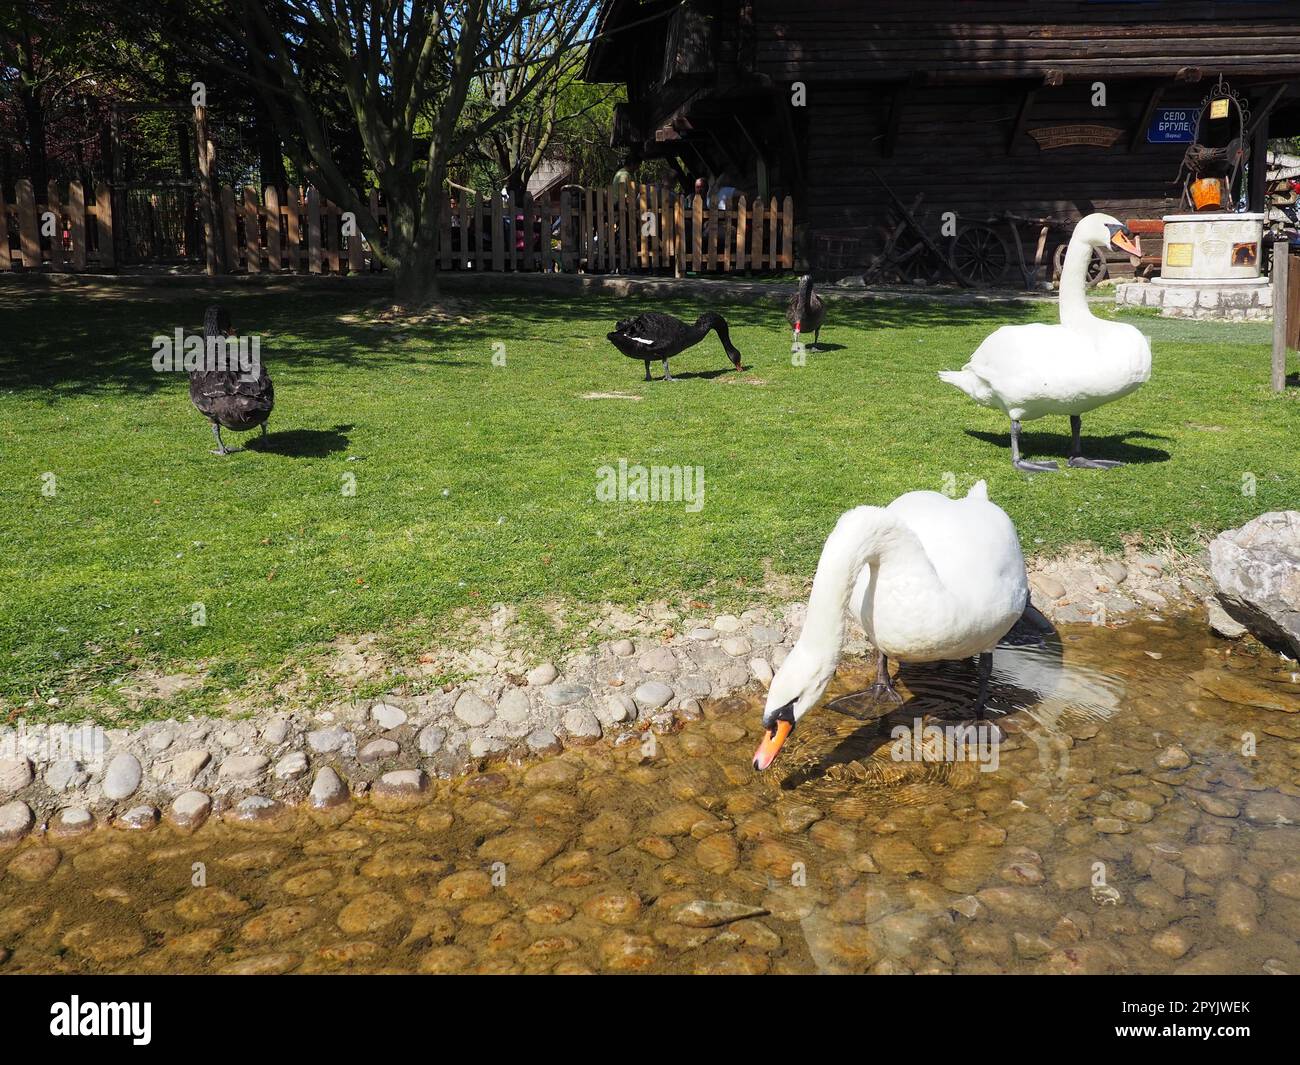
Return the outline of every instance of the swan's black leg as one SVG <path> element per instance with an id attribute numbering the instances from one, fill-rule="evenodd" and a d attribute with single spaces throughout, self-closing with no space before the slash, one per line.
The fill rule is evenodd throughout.
<path id="1" fill-rule="evenodd" d="M 1125 465 L 1117 460 L 1091 459 L 1082 456 L 1081 437 L 1081 418 L 1076 415 L 1071 415 L 1072 442 L 1067 465 L 1077 468 L 1090 468 L 1107 469 Z"/>
<path id="2" fill-rule="evenodd" d="M 261 437 L 264 438 L 268 435 L 267 425 L 264 421 L 261 425 Z"/>
<path id="3" fill-rule="evenodd" d="M 889 701 L 902 704 L 904 700 L 893 684 L 889 673 L 887 656 L 882 652 L 877 651 L 877 675 L 876 680 L 867 690 L 867 694 L 871 695 L 874 701 Z"/>
<path id="4" fill-rule="evenodd" d="M 819 342 L 820 326 L 814 331 L 814 347 L 819 347 Z"/>
<path id="5" fill-rule="evenodd" d="M 663 361 L 663 380 L 670 381 L 674 380 L 669 371 L 668 359 L 664 358 Z"/>
<path id="6" fill-rule="evenodd" d="M 978 692 L 973 707 L 977 719 L 984 720 L 989 693 L 993 656 L 992 652 L 985 652 L 980 654 L 978 668 Z"/>
<path id="7" fill-rule="evenodd" d="M 1039 472 L 1054 471 L 1058 469 L 1056 461 L 1048 461 L 1039 463 L 1026 461 L 1021 458 L 1019 437 L 1021 429 L 1020 421 L 1012 419 L 1011 424 L 1011 444 L 1013 467 L 1026 472 Z"/>
<path id="8" fill-rule="evenodd" d="M 216 440 L 217 446 L 213 453 L 220 455 L 226 455 L 230 453 L 223 443 L 220 433 L 220 427 L 218 423 L 212 422 L 212 429 Z"/>
<path id="9" fill-rule="evenodd" d="M 645 381 L 651 381 L 650 362 L 649 360 L 645 360 Z"/>

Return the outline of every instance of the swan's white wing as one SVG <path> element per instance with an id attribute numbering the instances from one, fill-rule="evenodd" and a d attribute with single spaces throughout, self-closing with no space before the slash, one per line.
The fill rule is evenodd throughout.
<path id="1" fill-rule="evenodd" d="M 984 340 L 964 369 L 988 387 L 997 405 L 1013 417 L 1033 418 L 1052 413 L 1080 413 L 1129 393 L 1150 376 L 1150 349 L 1145 337 L 1131 325 L 1101 321 L 1093 336 L 1060 325 L 1034 324 L 1001 327 Z"/>
<path id="2" fill-rule="evenodd" d="M 1021 614 L 1028 591 L 1024 560 L 1015 526 L 1000 507 L 977 494 L 956 500 L 935 492 L 912 492 L 899 497 L 887 509 L 914 532 L 946 587 L 973 611 L 994 616 L 1006 615 L 1008 628 Z"/>

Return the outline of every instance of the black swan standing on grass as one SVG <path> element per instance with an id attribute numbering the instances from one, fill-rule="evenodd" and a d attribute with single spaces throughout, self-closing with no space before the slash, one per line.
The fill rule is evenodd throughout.
<path id="1" fill-rule="evenodd" d="M 794 342 L 799 343 L 801 334 L 810 331 L 814 332 L 814 347 L 818 344 L 820 331 L 825 319 L 825 305 L 823 300 L 813 292 L 813 276 L 809 274 L 800 278 L 798 289 L 788 304 L 787 319 L 794 331 Z"/>
<path id="2" fill-rule="evenodd" d="M 663 380 L 673 380 L 668 367 L 668 359 L 701 341 L 710 331 L 716 330 L 728 357 L 737 370 L 741 369 L 741 354 L 730 341 L 727 323 L 720 315 L 709 311 L 701 315 L 692 326 L 670 315 L 658 312 L 646 312 L 635 317 L 618 322 L 614 331 L 606 335 L 616 348 L 626 356 L 644 361 L 647 381 L 651 380 L 650 363 L 659 359 L 663 364 Z"/>
<path id="3" fill-rule="evenodd" d="M 224 364 L 212 362 L 215 338 L 236 338 L 228 312 L 217 306 L 207 308 L 204 325 L 205 343 L 204 364 L 189 374 L 190 398 L 198 410 L 210 419 L 217 444 L 214 454 L 225 455 L 230 453 L 222 441 L 220 431 L 222 426 L 235 431 L 248 431 L 260 425 L 263 438 L 267 435 L 266 423 L 274 407 L 274 388 L 260 357 L 246 374 L 233 358 Z"/>

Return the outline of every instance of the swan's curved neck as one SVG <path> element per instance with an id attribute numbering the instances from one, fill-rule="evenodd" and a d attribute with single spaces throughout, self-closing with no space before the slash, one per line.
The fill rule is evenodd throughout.
<path id="1" fill-rule="evenodd" d="M 1086 280 L 1092 254 L 1092 246 L 1075 234 L 1068 245 L 1059 285 L 1059 322 L 1071 330 L 1089 331 L 1098 321 L 1090 311 L 1086 296 Z"/>
<path id="2" fill-rule="evenodd" d="M 921 599 L 948 595 L 921 543 L 913 532 L 880 507 L 860 507 L 843 515 L 825 545 L 815 575 L 804 626 L 799 641 L 816 654 L 838 660 L 845 635 L 846 613 L 853 591 L 864 566 L 872 565 L 876 581 L 896 568 L 907 570 L 910 585 L 909 594 Z"/>

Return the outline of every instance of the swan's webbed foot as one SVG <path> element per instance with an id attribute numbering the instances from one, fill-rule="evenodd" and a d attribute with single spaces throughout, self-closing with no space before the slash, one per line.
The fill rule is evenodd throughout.
<path id="1" fill-rule="evenodd" d="M 663 375 L 662 380 L 667 381 L 671 381 L 675 380 L 672 376 L 669 370 L 668 362 L 665 358 L 663 361 Z"/>
<path id="2" fill-rule="evenodd" d="M 230 454 L 230 450 L 224 444 L 221 437 L 219 425 L 213 421 L 212 426 L 213 433 L 216 440 L 217 446 L 211 453 L 216 455 L 223 456 Z"/>
<path id="3" fill-rule="evenodd" d="M 877 676 L 875 682 L 867 688 L 864 694 L 868 695 L 874 703 L 891 702 L 898 705 L 902 705 L 904 700 L 893 684 L 888 668 L 888 659 L 885 654 L 878 652 L 877 657 Z"/>
<path id="4" fill-rule="evenodd" d="M 1067 460 L 1069 466 L 1075 468 L 1104 469 L 1109 469 L 1125 465 L 1125 463 L 1116 460 L 1094 459 L 1087 458 L 1081 455 L 1071 455 Z"/>
<path id="5" fill-rule="evenodd" d="M 1055 461 L 1049 460 L 1041 462 L 1035 462 L 1019 459 L 1013 459 L 1013 467 L 1024 472 L 1034 473 L 1058 471 L 1059 467 Z"/>
<path id="6" fill-rule="evenodd" d="M 1077 415 L 1070 415 L 1072 435 L 1071 447 L 1068 459 L 1068 465 L 1074 468 L 1111 469 L 1125 464 L 1116 460 L 1090 459 L 1083 456 L 1081 442 L 1081 418 Z"/>
<path id="7" fill-rule="evenodd" d="M 901 705 L 906 701 L 890 681 L 877 681 L 868 687 L 864 692 L 875 703 L 889 702 L 897 705 Z"/>
<path id="8" fill-rule="evenodd" d="M 1020 439 L 1021 426 L 1018 420 L 1012 419 L 1011 424 L 1010 436 L 1013 467 L 1024 472 L 1032 473 L 1056 471 L 1059 467 L 1055 461 L 1033 462 L 1021 458 Z"/>

